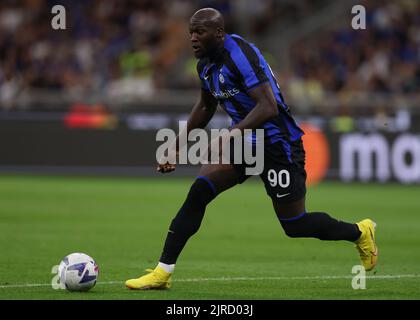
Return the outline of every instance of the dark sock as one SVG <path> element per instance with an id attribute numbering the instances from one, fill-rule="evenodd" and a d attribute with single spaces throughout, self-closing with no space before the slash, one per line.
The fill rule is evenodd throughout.
<path id="1" fill-rule="evenodd" d="M 288 236 L 293 238 L 304 237 L 316 238 L 322 240 L 345 240 L 354 242 L 360 237 L 361 233 L 356 224 L 349 223 L 337 220 L 322 212 L 315 212 L 311 213 L 304 213 L 296 217 L 289 219 L 279 219 L 282 226 L 285 232 Z"/>
<path id="2" fill-rule="evenodd" d="M 211 181 L 204 177 L 198 177 L 198 178 L 191 187 L 187 197 L 183 205 L 170 225 L 169 229 L 162 254 L 159 261 L 168 264 L 175 264 L 177 259 L 189 238 L 198 231 L 199 228 L 204 215 L 207 204 L 215 198 L 216 194 L 215 188 Z"/>

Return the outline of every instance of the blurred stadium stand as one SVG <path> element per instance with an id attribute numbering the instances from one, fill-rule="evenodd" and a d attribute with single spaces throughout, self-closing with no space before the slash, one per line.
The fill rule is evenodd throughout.
<path id="1" fill-rule="evenodd" d="M 155 0 L 72 0 L 64 1 L 30 0 L 21 1 L 1 0 L 0 6 L 0 145 L 8 155 L 0 158 L 0 165 L 7 167 L 18 165 L 96 165 L 113 166 L 146 165 L 154 160 L 154 152 L 149 147 L 155 142 L 153 132 L 167 125 L 173 127 L 178 119 L 185 118 L 198 94 L 198 81 L 195 69 L 196 62 L 189 47 L 188 19 L 198 8 L 210 6 L 218 9 L 225 15 L 228 32 L 240 34 L 256 43 L 272 66 L 286 99 L 298 119 L 316 125 L 334 140 L 335 133 L 352 132 L 418 133 L 420 108 L 420 2 L 415 0 L 388 1 L 276 0 L 221 0 L 207 1 L 177 0 L 173 1 Z M 51 131 L 74 146 L 81 146 L 71 128 L 98 129 L 118 145 L 122 141 L 117 139 L 122 130 L 133 134 L 133 146 L 136 139 L 150 139 L 148 152 L 134 153 L 120 150 L 121 159 L 115 161 L 59 161 L 53 155 L 59 153 L 68 160 L 71 152 L 57 148 L 57 142 L 44 147 L 54 150 L 34 157 L 40 147 L 35 140 L 30 143 L 36 148 L 29 153 L 28 138 L 40 133 L 45 144 Z M 367 30 L 351 29 L 351 7 L 357 4 L 363 4 L 367 11 Z M 51 7 L 60 3 L 66 8 L 67 30 L 51 29 Z M 339 142 L 335 142 L 331 157 L 334 164 L 328 174 L 334 178 L 339 175 Z M 420 183 L 420 164 L 416 168 L 415 161 L 420 162 L 420 151 L 412 151 L 406 162 L 417 170 Z M 213 124 L 216 128 L 228 122 L 223 114 L 218 114 Z M 102 152 L 94 149 L 98 157 L 109 157 L 105 141 Z M 386 137 L 389 149 L 398 136 Z M 87 139 L 98 133 L 90 132 Z M 98 145 L 96 138 L 91 143 Z"/>

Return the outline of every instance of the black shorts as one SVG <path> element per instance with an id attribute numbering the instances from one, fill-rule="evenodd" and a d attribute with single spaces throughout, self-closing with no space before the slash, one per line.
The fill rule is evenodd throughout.
<path id="1" fill-rule="evenodd" d="M 264 171 L 259 175 L 264 183 L 267 194 L 275 201 L 281 203 L 290 203 L 302 199 L 306 193 L 305 151 L 304 150 L 302 140 L 300 139 L 290 143 L 289 156 L 284 149 L 282 142 L 278 142 L 273 144 L 265 145 L 264 150 Z M 239 183 L 242 183 L 252 176 L 246 174 L 246 168 L 251 166 L 245 163 L 237 164 L 231 162 L 238 175 Z M 232 148 L 231 149 L 231 159 L 233 159 Z"/>

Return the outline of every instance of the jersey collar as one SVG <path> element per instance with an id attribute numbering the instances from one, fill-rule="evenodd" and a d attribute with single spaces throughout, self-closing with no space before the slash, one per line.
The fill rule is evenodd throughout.
<path id="1" fill-rule="evenodd" d="M 207 57 L 207 62 L 204 68 L 204 75 L 207 77 L 212 68 L 216 67 L 220 67 L 223 63 L 225 54 L 228 52 L 227 48 L 231 47 L 233 41 L 234 41 L 229 34 L 225 34 L 225 36 L 224 45 L 222 50 L 218 56 L 216 58 L 214 62 L 210 62 L 208 58 Z"/>

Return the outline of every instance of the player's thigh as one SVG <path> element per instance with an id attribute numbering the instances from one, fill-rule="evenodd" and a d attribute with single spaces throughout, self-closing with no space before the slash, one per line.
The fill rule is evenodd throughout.
<path id="1" fill-rule="evenodd" d="M 289 203 L 283 203 L 276 200 L 277 199 L 272 199 L 273 207 L 278 218 L 282 220 L 286 219 L 290 219 L 300 215 L 301 214 L 306 211 L 305 204 L 305 197 L 304 197 L 300 199 Z"/>
<path id="2" fill-rule="evenodd" d="M 266 161 L 265 167 L 263 172 L 260 176 L 264 183 L 267 194 L 271 199 L 276 213 L 279 219 L 287 219 L 292 218 L 305 212 L 306 179 L 306 172 L 303 167 L 295 164 L 279 163 L 275 161 Z"/>
<path id="3" fill-rule="evenodd" d="M 228 164 L 206 164 L 201 167 L 199 172 L 199 176 L 204 176 L 208 178 L 214 185 L 218 194 L 234 186 L 239 183 L 238 175 L 236 171 L 232 165 Z"/>

